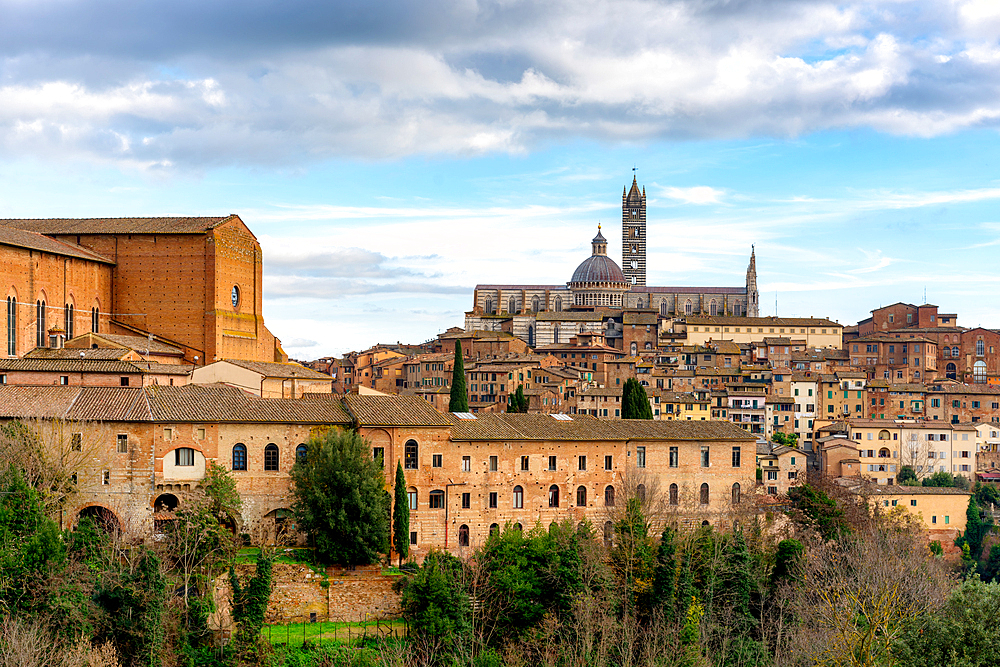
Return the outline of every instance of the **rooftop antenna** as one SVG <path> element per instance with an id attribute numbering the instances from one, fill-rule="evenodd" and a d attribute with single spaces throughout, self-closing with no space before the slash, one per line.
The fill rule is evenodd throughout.
<path id="1" fill-rule="evenodd" d="M 778 294 L 776 290 L 775 295 L 775 317 L 778 317 Z"/>
<path id="2" fill-rule="evenodd" d="M 926 304 L 927 302 L 927 293 L 926 284 L 924 287 L 924 296 L 923 303 Z"/>

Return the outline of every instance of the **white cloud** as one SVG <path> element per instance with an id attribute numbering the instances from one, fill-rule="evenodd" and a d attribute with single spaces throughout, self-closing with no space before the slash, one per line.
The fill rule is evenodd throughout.
<path id="1" fill-rule="evenodd" d="M 707 186 L 694 186 L 692 187 L 667 187 L 662 189 L 661 193 L 665 197 L 685 203 L 701 205 L 720 203 L 721 199 L 724 194 L 723 190 L 714 188 Z"/>

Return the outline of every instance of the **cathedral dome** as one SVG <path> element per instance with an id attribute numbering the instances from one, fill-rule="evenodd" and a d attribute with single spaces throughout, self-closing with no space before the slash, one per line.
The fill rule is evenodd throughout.
<path id="1" fill-rule="evenodd" d="M 606 255 L 593 255 L 581 263 L 574 272 L 572 278 L 571 283 L 627 283 L 626 279 L 621 269 L 614 260 Z"/>

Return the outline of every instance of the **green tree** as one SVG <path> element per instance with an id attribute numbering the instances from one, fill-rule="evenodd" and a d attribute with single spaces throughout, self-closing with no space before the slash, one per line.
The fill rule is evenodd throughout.
<path id="1" fill-rule="evenodd" d="M 518 385 L 517 389 L 513 394 L 509 394 L 507 413 L 527 413 L 529 406 L 529 400 L 524 394 L 523 385 Z"/>
<path id="2" fill-rule="evenodd" d="M 410 638 L 432 653 L 459 654 L 467 649 L 466 643 L 471 631 L 471 605 L 462 584 L 463 578 L 463 566 L 459 559 L 446 552 L 432 550 L 426 557 L 422 565 L 413 576 L 400 581 L 401 592 L 400 603 L 403 615 L 410 625 Z"/>
<path id="3" fill-rule="evenodd" d="M 410 510 L 406 490 L 406 481 L 401 464 L 398 460 L 395 478 L 393 520 L 393 545 L 398 555 L 400 565 L 408 555 Z"/>
<path id="4" fill-rule="evenodd" d="M 212 461 L 206 470 L 205 477 L 199 485 L 208 502 L 208 509 L 222 524 L 235 530 L 239 528 L 242 522 L 242 501 L 234 479 L 225 468 Z"/>
<path id="5" fill-rule="evenodd" d="M 772 581 L 776 583 L 794 578 L 797 570 L 804 554 L 804 546 L 798 540 L 792 539 L 781 540 L 777 546 L 775 558 L 775 564 L 772 574 Z"/>
<path id="6" fill-rule="evenodd" d="M 676 531 L 668 525 L 663 530 L 657 552 L 652 595 L 654 605 L 662 607 L 666 613 L 672 613 L 676 602 L 678 569 L 676 535 Z"/>
<path id="7" fill-rule="evenodd" d="M 897 483 L 901 485 L 914 486 L 919 486 L 920 483 L 912 466 L 906 465 L 901 467 L 897 476 Z"/>
<path id="8" fill-rule="evenodd" d="M 320 560 L 348 565 L 375 563 L 389 548 L 389 513 L 383 468 L 371 456 L 371 449 L 357 432 L 334 429 L 309 441 L 307 456 L 294 464 L 290 473 L 294 498 L 293 510 L 299 525 L 309 536 Z"/>
<path id="9" fill-rule="evenodd" d="M 652 411 L 646 393 L 644 389 L 637 379 L 633 378 L 629 378 L 626 382 L 623 388 L 621 415 L 621 419 L 653 419 Z"/>
<path id="10" fill-rule="evenodd" d="M 794 448 L 798 448 L 798 434 L 794 433 L 785 433 L 775 431 L 772 436 L 772 442 L 782 445 Z"/>
<path id="11" fill-rule="evenodd" d="M 469 407 L 465 376 L 464 371 L 464 362 L 460 338 L 456 339 L 451 389 L 449 405 L 449 412 L 469 412 Z"/>
<path id="12" fill-rule="evenodd" d="M 640 615 L 646 614 L 650 609 L 652 601 L 657 561 L 652 542 L 647 534 L 649 526 L 638 498 L 633 497 L 628 499 L 624 514 L 616 523 L 614 527 L 616 539 L 611 552 L 611 561 L 627 604 Z"/>
<path id="13" fill-rule="evenodd" d="M 262 629 L 272 587 L 272 558 L 262 548 L 257 558 L 255 574 L 245 583 L 241 583 L 231 565 L 229 575 L 232 592 L 231 608 L 233 621 L 236 623 L 235 648 L 246 663 L 258 654 Z"/>
<path id="14" fill-rule="evenodd" d="M 104 580 L 95 595 L 98 604 L 108 615 L 110 622 L 105 631 L 97 639 L 108 639 L 113 642 L 121 656 L 128 656 L 134 665 L 157 667 L 161 664 L 165 637 L 164 624 L 167 600 L 167 580 L 161 569 L 160 559 L 150 550 L 144 548 L 134 568 L 118 575 L 110 570 L 103 573 Z"/>
<path id="15" fill-rule="evenodd" d="M 970 559 L 977 562 L 982 553 L 984 538 L 991 532 L 993 525 L 992 517 L 983 518 L 975 495 L 971 495 L 967 507 L 967 514 L 966 529 L 962 537 L 955 541 L 958 546 L 968 546 Z"/>
<path id="16" fill-rule="evenodd" d="M 795 504 L 801 522 L 815 529 L 827 540 L 836 538 L 850 532 L 843 510 L 838 507 L 837 502 L 823 491 L 809 484 L 794 487 L 789 490 L 789 497 Z"/>
<path id="17" fill-rule="evenodd" d="M 953 475 L 949 472 L 939 471 L 930 476 L 922 481 L 922 486 L 927 487 L 951 487 L 955 486 Z"/>

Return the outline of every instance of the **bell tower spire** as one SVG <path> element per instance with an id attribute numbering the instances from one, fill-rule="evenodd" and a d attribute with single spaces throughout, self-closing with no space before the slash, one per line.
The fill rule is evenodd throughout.
<path id="1" fill-rule="evenodd" d="M 632 187 L 626 193 L 623 189 L 622 210 L 622 268 L 626 278 L 632 285 L 641 286 L 646 286 L 646 195 L 643 187 L 641 192 L 634 175 Z"/>
<path id="2" fill-rule="evenodd" d="M 751 256 L 746 275 L 746 292 L 747 296 L 746 311 L 746 316 L 751 317 L 759 317 L 759 295 L 757 285 L 757 277 L 755 255 L 755 249 L 752 244 Z"/>

